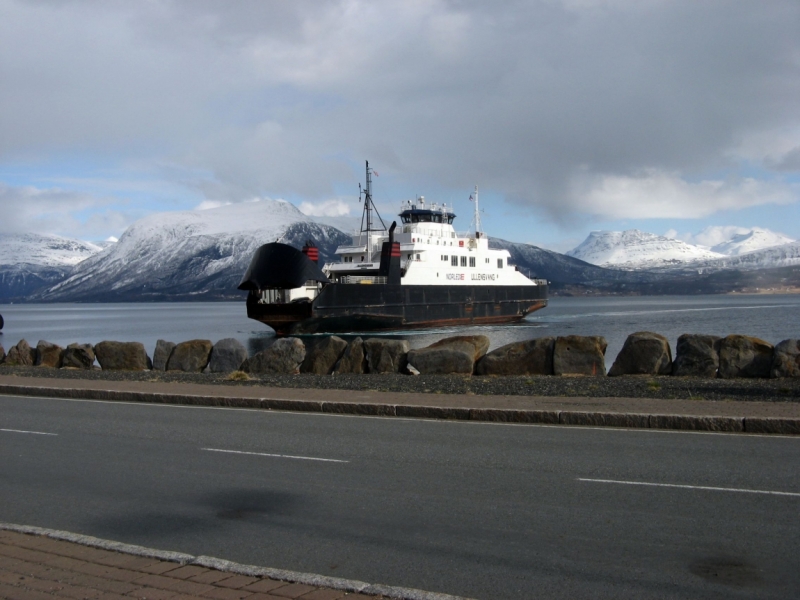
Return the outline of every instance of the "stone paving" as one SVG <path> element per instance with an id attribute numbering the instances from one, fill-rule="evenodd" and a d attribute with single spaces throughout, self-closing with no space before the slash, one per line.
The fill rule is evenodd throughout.
<path id="1" fill-rule="evenodd" d="M 250 577 L 203 567 L 136 556 L 87 546 L 51 538 L 0 530 L 0 598 L 12 600 L 51 600 L 58 598 L 102 600 L 186 600 L 190 599 L 243 600 L 282 600 L 291 599 L 314 600 L 380 600 L 383 596 L 373 596 L 258 577 Z"/>

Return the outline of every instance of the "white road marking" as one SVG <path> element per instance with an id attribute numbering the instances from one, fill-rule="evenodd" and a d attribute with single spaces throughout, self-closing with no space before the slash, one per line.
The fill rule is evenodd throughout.
<path id="1" fill-rule="evenodd" d="M 342 463 L 349 463 L 349 460 L 342 460 L 313 457 L 289 455 L 265 453 L 242 451 L 222 449 L 206 448 L 201 448 L 201 450 L 206 451 L 236 454 L 283 458 L 316 461 Z"/>
<path id="2" fill-rule="evenodd" d="M 59 434 L 53 433 L 42 432 L 34 431 L 21 430 L 9 429 L 0 429 L 0 431 L 4 432 L 23 433 L 28 434 L 45 435 L 52 436 L 56 436 Z"/>
<path id="3" fill-rule="evenodd" d="M 800 497 L 800 493 L 764 490 L 759 490 L 735 488 L 731 488 L 707 486 L 701 486 L 661 483 L 597 479 L 581 478 L 577 478 L 578 481 L 600 483 L 661 487 L 674 488 L 703 490 L 757 494 Z"/>

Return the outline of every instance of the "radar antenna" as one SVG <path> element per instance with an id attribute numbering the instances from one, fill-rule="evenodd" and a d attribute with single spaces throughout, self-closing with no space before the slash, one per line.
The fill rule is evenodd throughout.
<path id="1" fill-rule="evenodd" d="M 386 230 L 386 227 L 375 206 L 372 199 L 372 170 L 369 165 L 369 161 L 366 161 L 366 186 L 364 190 L 359 182 L 359 201 L 363 198 L 364 205 L 363 210 L 361 224 L 361 232 L 365 232 Z M 373 210 L 381 225 L 381 229 L 373 229 L 372 214 Z"/>

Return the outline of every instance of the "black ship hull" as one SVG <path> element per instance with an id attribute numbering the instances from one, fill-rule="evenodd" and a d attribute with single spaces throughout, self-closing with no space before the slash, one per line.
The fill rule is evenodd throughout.
<path id="1" fill-rule="evenodd" d="M 514 286 L 466 286 L 379 284 L 333 284 L 325 285 L 314 301 L 283 304 L 260 304 L 258 294 L 250 293 L 247 303 L 247 316 L 273 328 L 279 335 L 408 329 L 460 325 L 507 323 L 521 320 L 528 314 L 547 305 L 548 285 Z"/>

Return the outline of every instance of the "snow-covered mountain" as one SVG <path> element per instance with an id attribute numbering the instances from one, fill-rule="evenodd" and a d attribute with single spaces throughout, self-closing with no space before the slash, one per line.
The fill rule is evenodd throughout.
<path id="1" fill-rule="evenodd" d="M 0 302 L 14 301 L 25 298 L 36 291 L 54 284 L 68 276 L 74 266 L 90 257 L 100 253 L 103 248 L 99 245 L 57 236 L 32 233 L 22 234 L 0 234 Z"/>
<path id="2" fill-rule="evenodd" d="M 765 268 L 794 265 L 793 251 L 786 246 L 794 242 L 791 238 L 765 229 L 755 228 L 742 232 L 731 232 L 730 238 L 710 248 L 667 237 L 635 230 L 620 231 L 596 231 L 591 233 L 583 243 L 565 254 L 593 264 L 609 268 L 630 270 L 645 269 L 677 269 L 685 267 L 695 268 L 703 266 L 718 269 L 746 269 Z M 744 260 L 732 260 L 732 258 L 749 256 L 756 255 Z M 780 248 L 788 248 L 781 253 Z"/>
<path id="3" fill-rule="evenodd" d="M 0 265 L 16 265 L 25 264 L 51 267 L 68 266 L 73 266 L 102 251 L 102 247 L 96 244 L 65 238 L 59 236 L 30 233 L 21 234 L 0 234 Z"/>
<path id="4" fill-rule="evenodd" d="M 625 231 L 594 231 L 578 246 L 565 254 L 595 265 L 620 269 L 641 269 L 683 265 L 688 262 L 721 258 L 722 254 L 677 240 L 633 229 Z"/>
<path id="5" fill-rule="evenodd" d="M 337 246 L 350 240 L 349 236 L 302 213 L 290 203 L 279 200 L 261 200 L 253 202 L 231 204 L 212 209 L 153 214 L 132 224 L 114 245 L 105 251 L 78 264 L 69 278 L 41 293 L 41 300 L 102 301 L 240 298 L 237 286 L 256 249 L 265 243 L 279 241 L 300 247 L 306 239 L 313 239 L 318 246 L 323 260 L 331 255 Z"/>
<path id="6" fill-rule="evenodd" d="M 708 261 L 700 261 L 689 264 L 687 268 L 701 272 L 710 272 L 724 270 L 731 270 L 750 271 L 762 269 L 772 269 L 782 267 L 791 267 L 800 265 L 800 241 L 762 249 L 738 255 L 726 257 Z"/>
<path id="7" fill-rule="evenodd" d="M 754 228 L 746 233 L 735 235 L 730 239 L 711 248 L 712 251 L 728 256 L 739 256 L 747 253 L 780 246 L 796 241 L 782 234 L 773 232 L 762 228 Z"/>

